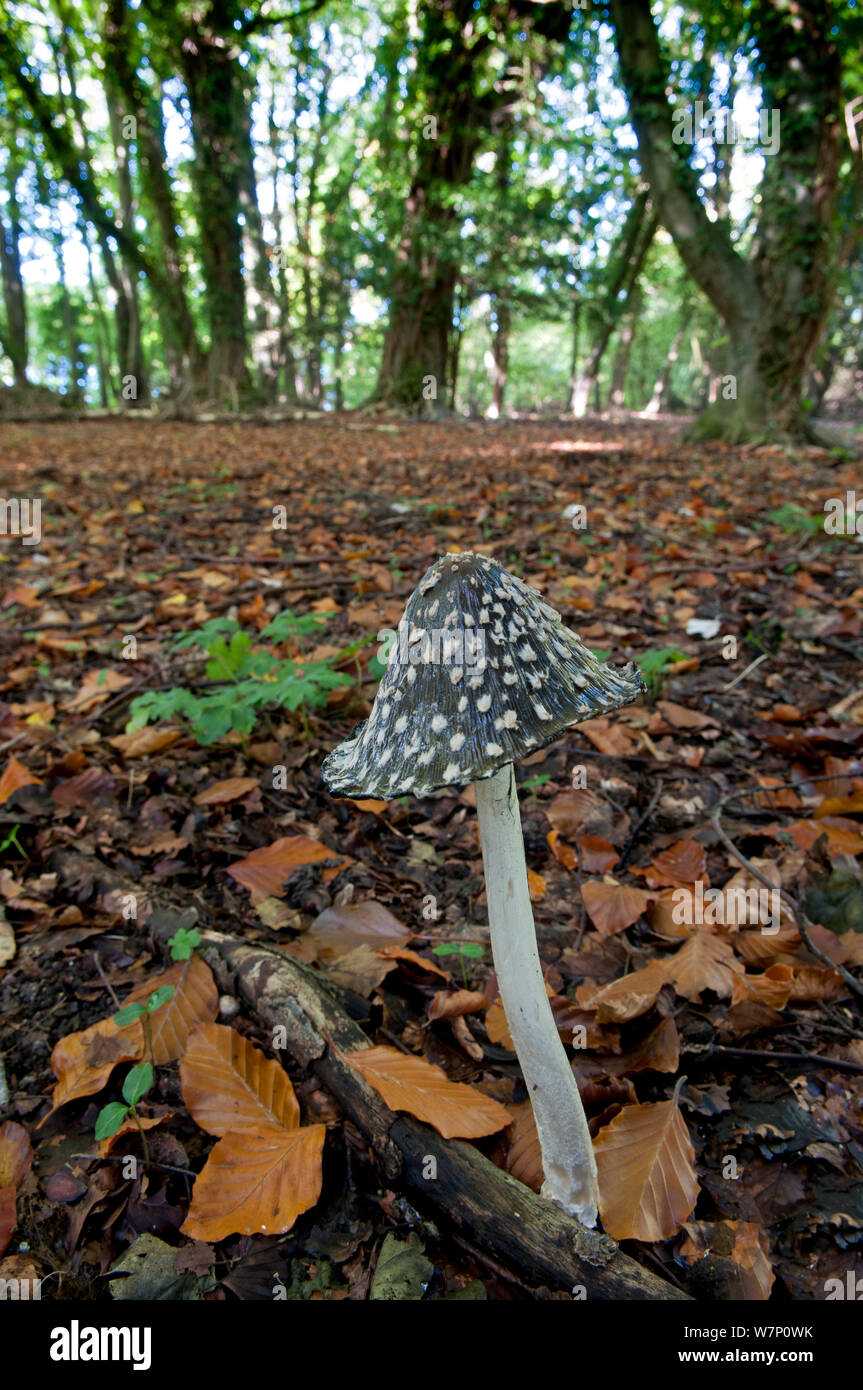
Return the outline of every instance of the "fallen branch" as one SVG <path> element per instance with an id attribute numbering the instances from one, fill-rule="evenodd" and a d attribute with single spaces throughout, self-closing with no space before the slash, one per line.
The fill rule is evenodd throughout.
<path id="1" fill-rule="evenodd" d="M 282 951 L 198 927 L 203 939 L 198 951 L 212 968 L 221 989 L 237 993 L 268 1027 L 285 1029 L 286 1047 L 300 1064 L 310 1069 L 336 1098 L 346 1114 L 369 1139 L 387 1182 L 401 1184 L 461 1237 L 532 1285 L 567 1291 L 581 1285 L 591 1299 L 681 1300 L 689 1297 L 623 1254 L 613 1239 L 590 1230 L 492 1164 L 476 1147 L 458 1140 L 444 1140 L 431 1127 L 391 1110 L 345 1058 L 346 1054 L 372 1045 L 316 972 Z M 168 938 L 180 927 L 195 925 L 194 911 L 184 915 L 156 910 L 148 923 L 156 945 L 166 955 Z"/>

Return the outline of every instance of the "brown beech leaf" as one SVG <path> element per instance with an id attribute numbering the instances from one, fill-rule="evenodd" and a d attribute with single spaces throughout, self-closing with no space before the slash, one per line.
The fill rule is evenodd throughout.
<path id="1" fill-rule="evenodd" d="M 122 1062 L 141 1060 L 144 1052 L 144 1036 L 139 1020 L 119 1029 L 111 1017 L 99 1021 L 85 1030 L 62 1037 L 55 1045 L 51 1055 L 51 1064 L 57 1079 L 52 1098 L 53 1110 L 71 1100 L 94 1094 L 103 1088 L 116 1065 Z"/>
<path id="2" fill-rule="evenodd" d="M 639 889 L 609 881 L 585 881 L 582 887 L 582 895 L 585 908 L 592 921 L 602 936 L 610 936 L 624 930 L 635 922 L 644 913 L 652 895 Z"/>
<path id="3" fill-rule="evenodd" d="M 528 867 L 527 872 L 529 891 L 529 895 L 532 901 L 540 900 L 545 894 L 546 890 L 546 881 L 543 875 L 529 868 Z"/>
<path id="4" fill-rule="evenodd" d="M 618 723 L 612 723 L 604 716 L 580 722 L 578 732 L 586 737 L 600 751 L 610 756 L 627 757 L 634 753 L 636 745 L 632 735 L 624 726 Z"/>
<path id="5" fill-rule="evenodd" d="M 268 1057 L 234 1029 L 214 1023 L 198 1024 L 190 1034 L 180 1065 L 180 1075 L 183 1099 L 195 1122 L 209 1133 L 220 1136 L 230 1133 L 256 1134 L 260 1128 L 276 1124 L 290 1130 L 299 1127 L 300 1110 L 290 1079 L 277 1061 Z"/>
<path id="6" fill-rule="evenodd" d="M 802 939 L 794 926 L 782 926 L 779 932 L 764 932 L 758 929 L 741 931 L 735 935 L 734 947 L 737 954 L 750 966 L 762 967 L 780 957 L 791 955 L 797 952 L 802 944 Z"/>
<path id="7" fill-rule="evenodd" d="M 654 961 L 644 968 L 604 986 L 596 986 L 585 982 L 576 990 L 576 1000 L 583 1009 L 596 1010 L 598 1022 L 622 1022 L 639 1016 L 651 1008 L 664 985 L 668 982 L 664 962 Z"/>
<path id="8" fill-rule="evenodd" d="M 17 1224 L 16 1194 L 32 1163 L 32 1147 L 28 1131 L 15 1121 L 5 1121 L 0 1127 L 0 1257 L 5 1252 Z"/>
<path id="9" fill-rule="evenodd" d="M 486 1010 L 489 1003 L 487 995 L 483 992 L 460 989 L 453 992 L 438 990 L 429 1002 L 428 1015 L 431 1020 L 455 1017 Z"/>
<path id="10" fill-rule="evenodd" d="M 793 981 L 790 994 L 791 1001 L 805 1002 L 831 1001 L 846 997 L 850 994 L 850 989 L 839 972 L 827 968 L 813 965 L 795 963 L 793 967 Z"/>
<path id="11" fill-rule="evenodd" d="M 526 1101 L 510 1107 L 511 1125 L 509 1144 L 505 1162 L 506 1171 L 536 1192 L 540 1191 L 544 1178 L 541 1152 L 534 1114 L 530 1101 Z"/>
<path id="12" fill-rule="evenodd" d="M 109 743 L 118 749 L 126 759 L 146 756 L 171 746 L 183 736 L 181 730 L 161 729 L 150 726 L 133 733 L 119 735 L 108 739 Z"/>
<path id="13" fill-rule="evenodd" d="M 626 1106 L 598 1134 L 593 1146 L 598 1166 L 601 1217 L 605 1231 L 616 1240 L 635 1239 L 651 1242 L 665 1240 L 676 1234 L 695 1206 L 699 1189 L 694 1163 L 694 1150 L 676 1099 L 663 1102 Z"/>
<path id="14" fill-rule="evenodd" d="M 327 883 L 346 865 L 352 862 L 348 857 L 339 855 L 320 842 L 304 834 L 279 838 L 271 844 L 254 851 L 228 868 L 230 875 L 250 890 L 252 906 L 269 897 L 284 897 L 286 882 L 299 867 L 323 861 L 331 861 L 330 866 L 322 869 L 322 882 Z"/>
<path id="15" fill-rule="evenodd" d="M 376 954 L 383 959 L 406 963 L 410 974 L 410 967 L 415 966 L 422 972 L 434 974 L 446 980 L 451 978 L 450 974 L 435 962 L 413 950 L 404 946 L 390 945 L 377 950 Z"/>
<path id="16" fill-rule="evenodd" d="M 679 1064 L 679 1036 L 673 1017 L 664 1017 L 648 1035 L 626 1052 L 619 1054 L 585 1055 L 583 1060 L 588 1066 L 581 1065 L 579 1074 L 586 1075 L 591 1073 L 621 1076 L 649 1070 L 667 1073 L 677 1072 Z"/>
<path id="17" fill-rule="evenodd" d="M 334 906 L 324 909 L 301 938 L 303 949 L 311 953 L 309 958 L 328 960 L 365 943 L 379 950 L 389 943 L 404 944 L 410 937 L 410 931 L 382 904 L 373 898 L 356 904 Z M 430 962 L 428 969 L 434 969 Z"/>
<path id="18" fill-rule="evenodd" d="M 199 792 L 194 799 L 196 805 L 208 806 L 225 804 L 240 799 L 259 787 L 258 778 L 244 777 L 232 777 L 218 782 Z"/>
<path id="19" fill-rule="evenodd" d="M 208 1157 L 206 1165 L 195 1180 L 189 1212 L 180 1231 L 192 1238 L 213 1243 L 235 1234 L 282 1234 L 291 1228 L 299 1215 L 318 1202 L 322 1178 L 322 1152 L 326 1129 L 323 1124 L 287 1130 L 280 1125 L 262 1125 L 253 1133 L 230 1133 L 218 1140 Z"/>
<path id="20" fill-rule="evenodd" d="M 704 879 L 706 866 L 706 849 L 699 843 L 692 839 L 679 841 L 654 857 L 646 870 L 632 872 L 643 872 L 649 888 L 657 888 L 665 886 L 684 886 L 689 885 L 700 879 Z"/>
<path id="21" fill-rule="evenodd" d="M 730 943 L 709 929 L 698 927 L 672 957 L 664 962 L 667 979 L 673 983 L 677 993 L 695 1002 L 700 1002 L 701 991 L 709 989 L 724 999 L 731 995 L 735 976 L 743 974 L 744 967 L 736 957 Z"/>
<path id="22" fill-rule="evenodd" d="M 732 1006 L 746 1000 L 757 1000 L 777 1010 L 784 1008 L 791 994 L 795 972 L 791 966 L 784 964 L 771 965 L 761 975 L 753 974 L 736 975 L 733 982 Z"/>
<path id="23" fill-rule="evenodd" d="M 31 772 L 20 762 L 14 756 L 10 756 L 9 760 L 0 778 L 0 804 L 6 801 L 13 792 L 24 786 L 37 784 L 41 785 L 41 779 Z"/>
<path id="24" fill-rule="evenodd" d="M 563 866 L 571 871 L 578 867 L 578 856 L 575 849 L 560 839 L 560 830 L 552 829 L 546 836 L 547 841 L 554 855 Z"/>
<path id="25" fill-rule="evenodd" d="M 693 924 L 678 919 L 692 915 L 685 910 L 687 904 L 694 902 L 695 892 L 694 885 L 687 885 L 686 890 L 689 896 L 683 902 L 682 911 L 678 887 L 667 887 L 655 893 L 647 912 L 647 919 L 651 929 L 656 935 L 668 940 L 680 940 L 691 935 L 693 931 Z"/>
<path id="26" fill-rule="evenodd" d="M 469 1085 L 451 1082 L 442 1069 L 416 1057 L 406 1055 L 391 1047 L 380 1046 L 345 1054 L 344 1060 L 357 1070 L 393 1110 L 404 1110 L 431 1125 L 445 1138 L 476 1138 L 494 1133 L 509 1123 L 509 1116 L 504 1106 Z"/>
<path id="27" fill-rule="evenodd" d="M 144 1003 L 155 990 L 167 986 L 174 986 L 174 995 L 151 1016 L 153 1054 L 156 1066 L 177 1060 L 183 1055 L 190 1031 L 198 1024 L 214 1019 L 218 1012 L 218 990 L 210 968 L 201 957 L 193 953 L 187 961 L 177 962 L 160 975 L 154 977 L 132 991 L 124 1001 L 124 1005 L 135 1002 Z"/>
<path id="28" fill-rule="evenodd" d="M 613 869 L 620 858 L 620 854 L 607 840 L 599 836 L 587 836 L 579 839 L 578 846 L 582 869 L 586 873 L 605 873 Z"/>

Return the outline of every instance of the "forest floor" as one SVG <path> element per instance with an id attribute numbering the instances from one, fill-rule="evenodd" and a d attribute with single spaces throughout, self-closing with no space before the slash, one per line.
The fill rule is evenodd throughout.
<path id="1" fill-rule="evenodd" d="M 456 1241 L 388 1186 L 361 1135 L 317 1081 L 282 1052 L 306 1125 L 326 1125 L 321 1198 L 283 1236 L 226 1234 L 188 1218 L 193 1180 L 216 1142 L 173 1052 L 138 1111 L 150 1123 L 147 1165 L 133 1123 L 99 1147 L 93 1126 L 141 1051 L 111 1050 L 118 1028 L 86 1033 L 137 988 L 146 996 L 163 965 L 147 931 L 150 912 L 197 910 L 197 924 L 287 948 L 338 986 L 373 1041 L 422 1058 L 510 1109 L 515 1124 L 476 1142 L 496 1162 L 536 1186 L 540 1180 L 523 1087 L 495 995 L 472 789 L 359 804 L 331 797 L 320 779 L 321 759 L 367 714 L 376 689 L 373 640 L 341 667 L 353 678 L 317 709 L 268 709 L 254 730 L 202 747 L 177 717 L 125 735 L 131 701 L 148 690 L 208 686 L 202 650 L 172 647 L 173 638 L 227 614 L 254 636 L 280 610 L 329 615 L 318 636 L 280 654 L 322 661 L 398 622 L 409 594 L 438 555 L 457 549 L 486 552 L 536 586 L 586 642 L 616 663 L 637 657 L 650 687 L 645 702 L 577 727 L 518 768 L 539 944 L 562 1037 L 587 1039 L 574 1061 L 593 1129 L 609 1147 L 628 1109 L 676 1106 L 688 1132 L 698 1203 L 663 1214 L 664 1239 L 638 1238 L 648 1198 L 634 1183 L 610 1223 L 633 1258 L 695 1296 L 820 1300 L 853 1269 L 863 1229 L 863 762 L 863 576 L 852 467 L 821 451 L 684 445 L 671 425 L 641 422 L 382 423 L 346 416 L 265 427 L 122 421 L 10 424 L 4 431 L 0 495 L 42 499 L 40 544 L 0 536 L 0 1003 L 8 1093 L 0 1159 L 14 1203 L 0 1205 L 0 1275 L 49 1278 L 43 1297 L 108 1299 L 108 1269 L 143 1232 L 180 1251 L 159 1283 L 156 1254 L 147 1255 L 149 1298 L 174 1280 L 184 1297 L 272 1298 L 274 1277 L 290 1298 L 392 1297 L 378 1280 L 385 1237 L 410 1233 L 402 1297 L 521 1299 L 544 1295 Z M 723 922 L 720 895 L 701 921 L 677 921 L 675 890 L 694 885 L 780 889 L 778 931 L 753 916 Z M 272 1034 L 240 1000 L 221 998 L 218 1019 L 272 1058 Z M 627 981 L 658 962 L 665 973 L 640 995 Z M 263 890 L 245 860 L 272 845 Z M 843 533 L 824 530 L 829 498 L 847 515 Z M 655 1144 L 654 1166 L 688 1166 Z M 183 1011 L 184 963 L 168 1010 Z"/>

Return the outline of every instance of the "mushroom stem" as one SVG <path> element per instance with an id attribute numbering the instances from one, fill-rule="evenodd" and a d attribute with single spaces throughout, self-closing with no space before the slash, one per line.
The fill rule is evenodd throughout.
<path id="1" fill-rule="evenodd" d="M 590 1228 L 596 1225 L 598 1196 L 597 1171 L 588 1124 L 575 1079 L 553 1018 L 541 967 L 530 900 L 519 807 L 513 765 L 508 763 L 490 778 L 475 782 L 487 897 L 492 951 L 504 1012 L 534 1112 L 545 1177 L 542 1192 Z"/>

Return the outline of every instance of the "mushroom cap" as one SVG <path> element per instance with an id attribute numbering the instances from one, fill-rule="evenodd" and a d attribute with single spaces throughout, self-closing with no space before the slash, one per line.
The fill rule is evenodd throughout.
<path id="1" fill-rule="evenodd" d="M 491 558 L 471 552 L 444 555 L 429 568 L 408 602 L 369 717 L 323 760 L 322 774 L 331 791 L 346 796 L 391 799 L 406 793 L 421 797 L 441 787 L 455 787 L 489 777 L 506 765 L 554 741 L 568 727 L 633 702 L 646 689 L 643 678 L 632 661 L 619 669 L 600 662 L 532 587 Z"/>

